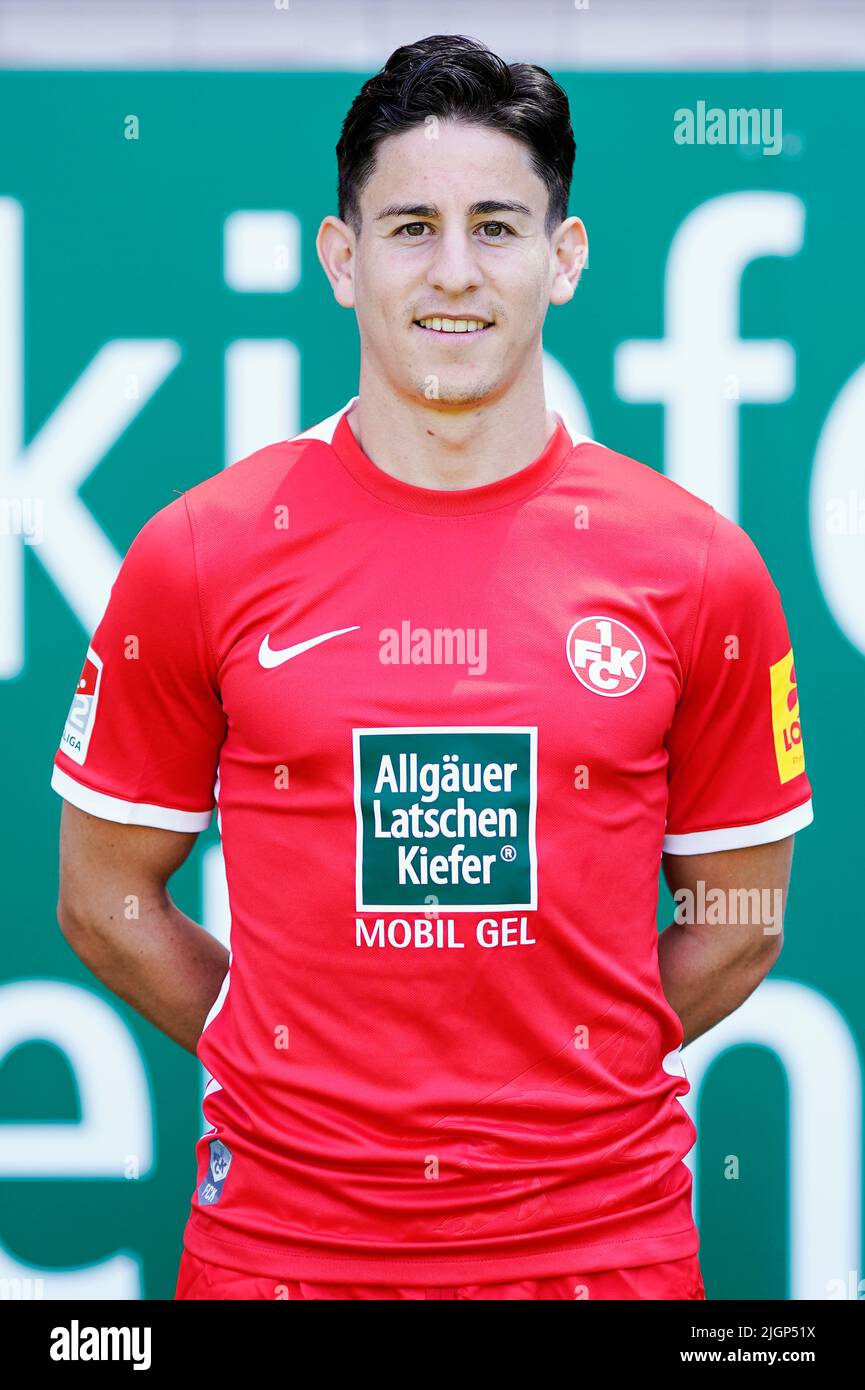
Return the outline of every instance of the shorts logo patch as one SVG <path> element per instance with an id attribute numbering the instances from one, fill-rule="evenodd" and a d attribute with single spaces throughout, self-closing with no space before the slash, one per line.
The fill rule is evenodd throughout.
<path id="1" fill-rule="evenodd" d="M 775 753 L 780 783 L 785 783 L 804 771 L 805 766 L 799 710 L 799 705 L 793 653 L 791 648 L 780 661 L 770 666 L 771 710 Z"/>
<path id="2" fill-rule="evenodd" d="M 646 667 L 646 654 L 642 642 L 628 626 L 612 618 L 592 616 L 577 621 L 569 631 L 566 641 L 566 653 L 571 670 L 583 686 L 594 693 L 608 697 L 619 697 L 631 693 L 642 681 Z"/>
<path id="3" fill-rule="evenodd" d="M 537 794 L 537 727 L 462 727 L 353 729 L 356 830 L 356 907 L 359 912 L 428 909 L 431 901 L 449 911 L 496 911 L 537 908 L 537 864 L 535 830 Z"/>
<path id="4" fill-rule="evenodd" d="M 87 754 L 97 707 L 103 664 L 101 659 L 90 646 L 83 667 L 67 718 L 59 746 L 61 751 L 79 764 L 83 764 Z"/>
<path id="5" fill-rule="evenodd" d="M 229 1149 L 219 1139 L 215 1139 L 210 1142 L 209 1151 L 209 1170 L 198 1189 L 198 1199 L 200 1204 L 214 1204 L 219 1200 L 233 1157 Z"/>

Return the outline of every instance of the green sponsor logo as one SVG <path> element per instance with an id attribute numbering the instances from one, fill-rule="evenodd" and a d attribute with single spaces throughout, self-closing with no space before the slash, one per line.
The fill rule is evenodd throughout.
<path id="1" fill-rule="evenodd" d="M 356 863 L 357 911 L 381 911 L 441 907 L 453 911 L 532 909 L 537 907 L 537 869 L 535 839 L 537 779 L 537 728 L 463 726 L 416 729 L 354 729 L 353 734 L 357 844 Z"/>

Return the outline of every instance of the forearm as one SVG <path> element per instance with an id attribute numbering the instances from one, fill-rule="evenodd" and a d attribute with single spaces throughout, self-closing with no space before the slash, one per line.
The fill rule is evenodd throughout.
<path id="1" fill-rule="evenodd" d="M 683 924 L 673 923 L 660 934 L 658 943 L 659 963 L 662 985 L 666 998 L 682 1022 L 685 1046 L 736 1010 L 754 990 L 774 963 L 780 949 L 780 939 L 762 937 L 731 953 L 732 938 L 728 934 L 736 931 L 736 927 L 717 927 L 709 938 L 695 933 Z"/>
<path id="2" fill-rule="evenodd" d="M 116 912 L 109 907 L 85 921 L 63 922 L 63 931 L 69 944 L 86 966 L 110 989 L 186 1050 L 194 1053 L 208 1013 L 219 992 L 228 967 L 228 952 L 215 938 L 177 908 L 165 891 L 132 900 L 138 915 L 128 919 L 129 899 L 118 900 Z"/>

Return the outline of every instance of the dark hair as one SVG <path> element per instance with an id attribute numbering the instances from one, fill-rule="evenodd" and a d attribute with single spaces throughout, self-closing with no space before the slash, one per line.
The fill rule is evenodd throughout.
<path id="1" fill-rule="evenodd" d="M 479 41 L 460 35 L 433 35 L 394 50 L 381 71 L 365 82 L 345 117 L 337 147 L 339 216 L 360 232 L 360 194 L 374 171 L 377 146 L 384 138 L 423 123 L 431 115 L 444 119 L 460 119 L 497 129 L 522 141 L 530 149 L 532 167 L 548 188 L 547 235 L 566 217 L 575 148 L 567 95 L 544 68 L 526 63 L 508 64 Z"/>

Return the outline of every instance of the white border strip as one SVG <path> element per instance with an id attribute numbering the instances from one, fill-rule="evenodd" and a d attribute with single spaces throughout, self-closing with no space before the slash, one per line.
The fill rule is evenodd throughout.
<path id="1" fill-rule="evenodd" d="M 434 8 L 383 0 L 364 6 L 353 0 L 297 0 L 257 5 L 241 0 L 150 0 L 143 5 L 124 0 L 76 0 L 75 5 L 51 0 L 0 0 L 0 61 L 5 68 L 176 70 L 213 69 L 267 71 L 349 70 L 361 79 L 379 68 L 393 49 L 430 32 L 475 34 L 507 59 L 539 63 L 556 70 L 749 70 L 861 68 L 865 54 L 865 30 L 857 0 L 725 0 L 665 0 L 649 5 L 642 0 L 536 0 L 528 8 L 522 0 L 500 0 L 494 7 L 479 0 L 439 0 Z"/>
<path id="2" fill-rule="evenodd" d="M 55 764 L 52 772 L 51 787 L 72 804 L 85 811 L 100 818 L 125 824 L 145 826 L 170 830 L 198 832 L 207 829 L 211 821 L 212 811 L 186 811 L 145 803 L 132 802 L 96 791 L 78 782 Z"/>
<path id="3" fill-rule="evenodd" d="M 814 820 L 812 802 L 810 798 L 805 802 L 780 816 L 756 823 L 713 830 L 681 834 L 665 835 L 663 842 L 663 853 L 686 855 L 734 849 L 778 841 L 806 827 Z"/>

